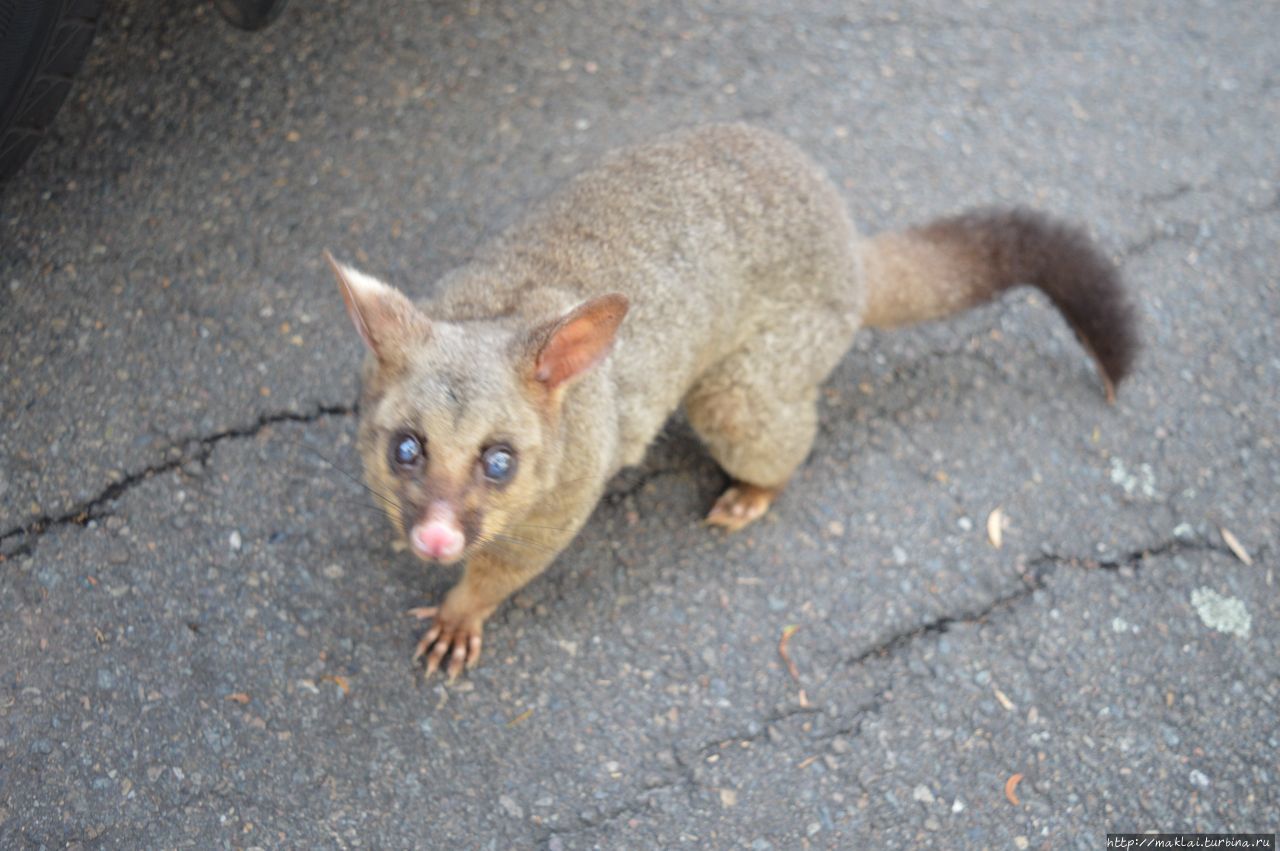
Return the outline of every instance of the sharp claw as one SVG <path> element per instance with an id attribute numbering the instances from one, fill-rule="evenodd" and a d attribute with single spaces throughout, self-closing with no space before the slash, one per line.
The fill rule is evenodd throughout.
<path id="1" fill-rule="evenodd" d="M 441 662 L 449 648 L 448 642 L 435 640 L 427 657 L 426 666 L 427 675 L 429 676 L 439 669 Z"/>
<path id="2" fill-rule="evenodd" d="M 451 684 L 464 669 L 467 653 L 466 645 L 460 643 L 453 649 L 448 666 L 448 679 Z"/>
<path id="3" fill-rule="evenodd" d="M 415 662 L 419 660 L 436 641 L 442 631 L 440 625 L 433 625 L 422 637 L 417 646 L 414 653 L 413 658 Z"/>
<path id="4" fill-rule="evenodd" d="M 405 613 L 422 620 L 436 617 L 440 607 L 432 606 L 430 607 L 414 607 Z"/>

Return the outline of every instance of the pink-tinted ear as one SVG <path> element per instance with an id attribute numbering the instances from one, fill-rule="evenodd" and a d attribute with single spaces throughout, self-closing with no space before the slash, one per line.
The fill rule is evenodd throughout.
<path id="1" fill-rule="evenodd" d="M 383 364 L 399 362 L 408 344 L 427 338 L 430 333 L 430 321 L 401 292 L 364 273 L 336 261 L 326 250 L 323 255 L 335 274 L 349 315 L 365 343 Z"/>
<path id="2" fill-rule="evenodd" d="M 535 340 L 540 341 L 534 363 L 533 378 L 550 390 L 554 390 L 589 370 L 607 356 L 615 339 L 616 333 L 628 311 L 629 303 L 625 296 L 615 293 L 598 297 L 582 304 L 535 332 Z"/>

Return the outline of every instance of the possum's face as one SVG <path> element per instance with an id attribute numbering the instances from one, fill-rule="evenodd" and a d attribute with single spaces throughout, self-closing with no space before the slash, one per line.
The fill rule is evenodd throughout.
<path id="1" fill-rule="evenodd" d="M 622 295 L 605 295 L 528 328 L 511 321 L 473 321 L 457 324 L 430 320 L 397 290 L 331 260 L 350 314 L 371 353 L 366 365 L 358 443 L 367 483 L 414 553 L 422 559 L 451 565 L 485 545 L 500 544 L 517 551 L 530 535 L 522 534 L 520 522 L 534 507 L 556 497 L 550 493 L 560 455 L 554 439 L 564 390 L 606 355 L 628 307 Z"/>
<path id="2" fill-rule="evenodd" d="M 519 375 L 510 334 L 499 329 L 432 323 L 430 336 L 410 347 L 405 364 L 389 375 L 374 357 L 366 372 L 359 439 L 366 480 L 417 557 L 447 564 L 457 561 L 479 546 L 499 540 L 519 549 L 519 520 L 539 497 L 548 471 L 544 435 L 549 423 L 539 403 Z"/>

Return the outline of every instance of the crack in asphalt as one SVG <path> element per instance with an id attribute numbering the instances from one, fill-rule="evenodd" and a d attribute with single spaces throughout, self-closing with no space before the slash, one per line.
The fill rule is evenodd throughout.
<path id="1" fill-rule="evenodd" d="M 1203 185 L 1195 185 L 1186 181 L 1178 181 L 1170 188 L 1141 195 L 1137 199 L 1139 203 L 1145 206 L 1156 206 L 1166 204 L 1193 193 L 1203 191 Z"/>
<path id="2" fill-rule="evenodd" d="M 822 707 L 813 704 L 803 705 L 797 705 L 774 711 L 760 721 L 760 731 L 755 733 L 747 732 L 720 737 L 692 750 L 700 757 L 705 757 L 733 742 L 754 742 L 759 741 L 767 737 L 769 727 L 792 718 L 804 715 L 816 715 L 822 713 Z"/>
<path id="3" fill-rule="evenodd" d="M 859 653 L 844 660 L 843 667 L 856 667 L 876 658 L 888 658 L 903 648 L 925 637 L 944 634 L 957 624 L 979 623 L 1000 609 L 1011 606 L 1042 588 L 1050 571 L 1030 568 L 1021 578 L 1024 585 L 993 599 L 979 608 L 944 614 L 912 627 L 891 633 Z"/>
<path id="4" fill-rule="evenodd" d="M 1180 220 L 1162 224 L 1142 237 L 1123 246 L 1119 253 L 1125 262 L 1140 257 L 1160 245 L 1166 243 L 1177 243 L 1194 244 L 1200 233 L 1201 223 L 1197 221 Z"/>
<path id="5" fill-rule="evenodd" d="M 657 793 L 682 790 L 691 798 L 699 788 L 718 791 L 720 787 L 710 785 L 698 778 L 698 771 L 674 747 L 671 752 L 676 767 L 667 771 L 667 779 L 648 784 L 624 803 L 589 817 L 579 816 L 579 824 L 570 827 L 549 828 L 545 826 L 538 840 L 549 847 L 553 840 L 573 836 L 606 826 L 621 819 L 643 812 Z M 702 745 L 685 750 L 696 759 L 704 760 L 734 742 L 757 742 L 767 737 L 769 727 L 798 716 L 825 714 L 825 709 L 820 705 L 797 706 L 777 710 L 765 718 L 758 733 L 745 733 L 716 738 Z M 815 742 L 828 742 L 842 736 L 857 736 L 867 719 L 879 713 L 886 702 L 882 693 L 842 715 L 846 720 L 845 725 L 813 737 Z"/>
<path id="6" fill-rule="evenodd" d="M 1047 585 L 1050 578 L 1061 566 L 1115 572 L 1125 568 L 1140 570 L 1147 560 L 1190 552 L 1213 552 L 1230 556 L 1230 550 L 1207 539 L 1173 538 L 1133 549 L 1115 558 L 1104 559 L 1047 552 L 1026 563 L 1020 585 L 979 607 L 941 615 L 916 626 L 891 633 L 845 661 L 841 667 L 846 670 L 874 660 L 889 659 L 921 639 L 943 634 L 958 624 L 979 623 L 1002 611 L 1008 610 Z M 644 812 L 653 797 L 662 792 L 682 790 L 692 797 L 698 789 L 712 788 L 700 778 L 690 760 L 704 759 L 735 742 L 757 742 L 767 739 L 770 727 L 795 717 L 827 715 L 827 710 L 819 703 L 778 709 L 759 720 L 759 732 L 748 731 L 718 736 L 700 745 L 671 751 L 676 767 L 666 769 L 665 779 L 646 785 L 620 805 L 585 816 L 579 815 L 577 825 L 561 827 L 542 827 L 537 841 L 545 847 L 562 847 L 558 840 L 605 827 L 617 821 Z M 860 735 L 867 720 L 882 711 L 886 703 L 885 689 L 874 697 L 835 718 L 842 726 L 814 736 L 814 742 L 831 741 L 838 737 L 855 738 Z"/>
<path id="7" fill-rule="evenodd" d="M 357 411 L 355 404 L 320 404 L 309 412 L 285 411 L 259 415 L 252 424 L 232 427 L 206 435 L 177 439 L 162 451 L 162 456 L 177 452 L 171 457 L 129 473 L 105 487 L 94 496 L 56 515 L 44 514 L 26 524 L 13 527 L 0 533 L 0 547 L 8 546 L 7 551 L 0 551 L 0 562 L 31 554 L 40 538 L 51 530 L 72 525 L 83 527 L 107 514 L 104 507 L 124 495 L 136 486 L 152 478 L 194 462 L 202 465 L 209 459 L 217 445 L 225 441 L 253 437 L 272 425 L 288 422 L 310 423 L 332 416 L 351 416 Z"/>
<path id="8" fill-rule="evenodd" d="M 1125 261 L 1138 258 L 1165 243 L 1185 244 L 1195 246 L 1210 239 L 1203 229 L 1207 225 L 1217 230 L 1251 218 L 1264 217 L 1280 211 L 1280 192 L 1276 192 L 1270 200 L 1261 204 L 1240 204 L 1236 209 L 1211 218 L 1179 219 L 1157 223 L 1156 227 L 1143 236 L 1122 246 L 1118 254 Z M 1185 193 L 1176 191 L 1159 195 L 1149 196 L 1156 202 L 1173 200 Z M 1189 191 L 1194 191 L 1198 187 L 1188 187 Z"/>
<path id="9" fill-rule="evenodd" d="M 1021 577 L 1022 584 L 977 608 L 941 615 L 910 628 L 891 633 L 859 653 L 844 660 L 843 667 L 859 666 L 874 658 L 888 657 L 919 639 L 948 632 L 955 625 L 983 622 L 992 615 L 1009 608 L 1047 586 L 1048 578 L 1062 565 L 1115 572 L 1123 568 L 1139 569 L 1145 560 L 1195 551 L 1232 555 L 1227 548 L 1202 539 L 1185 539 L 1174 537 L 1161 542 L 1135 549 L 1113 559 L 1045 553 L 1027 563 Z"/>
<path id="10" fill-rule="evenodd" d="M 601 827 L 643 811 L 655 795 L 664 792 L 682 790 L 690 797 L 700 788 L 711 788 L 698 777 L 698 773 L 688 758 L 682 755 L 674 746 L 669 753 L 676 766 L 665 771 L 666 779 L 646 783 L 639 791 L 622 804 L 594 814 L 579 815 L 577 825 L 562 827 L 544 827 L 538 841 L 550 845 L 553 839 L 568 837 Z M 770 726 L 800 715 L 816 715 L 823 711 L 822 707 L 811 705 L 779 709 L 767 716 L 761 723 L 761 730 L 756 733 L 741 733 L 718 737 L 701 745 L 684 749 L 695 759 L 704 759 L 732 742 L 754 742 L 766 737 Z"/>

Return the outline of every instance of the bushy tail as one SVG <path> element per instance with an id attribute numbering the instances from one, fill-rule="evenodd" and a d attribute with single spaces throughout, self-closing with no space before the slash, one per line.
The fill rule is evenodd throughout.
<path id="1" fill-rule="evenodd" d="M 882 234 L 869 241 L 864 265 L 869 285 L 869 299 L 864 324 L 884 328 L 942 317 L 981 304 L 1013 286 L 1029 283 L 1044 292 L 1064 316 L 1100 368 L 1109 401 L 1114 401 L 1114 389 L 1130 370 L 1138 346 L 1134 313 L 1115 267 L 1081 230 L 1026 209 L 972 211 L 904 231 Z"/>

